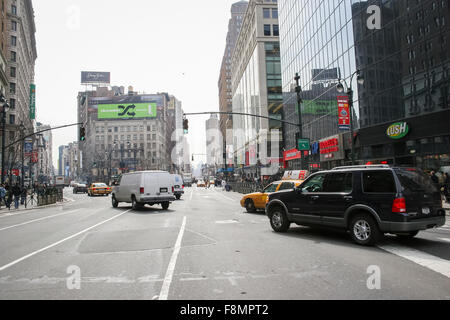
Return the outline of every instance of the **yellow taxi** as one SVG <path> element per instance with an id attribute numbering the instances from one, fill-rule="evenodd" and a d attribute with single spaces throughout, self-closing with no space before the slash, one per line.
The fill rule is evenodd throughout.
<path id="1" fill-rule="evenodd" d="M 112 193 L 112 188 L 111 188 L 104 183 L 92 183 L 88 189 L 88 196 L 90 197 L 99 195 L 103 196 L 107 196 Z"/>
<path id="2" fill-rule="evenodd" d="M 204 180 L 198 180 L 197 185 L 197 187 L 204 187 L 202 188 L 206 187 L 206 184 Z"/>
<path id="3" fill-rule="evenodd" d="M 275 182 L 269 185 L 261 192 L 254 193 L 245 195 L 240 202 L 242 207 L 246 208 L 248 213 L 254 213 L 258 210 L 265 210 L 267 199 L 270 194 L 273 193 L 284 190 L 290 190 L 295 188 L 301 185 L 304 180 L 284 180 Z"/>

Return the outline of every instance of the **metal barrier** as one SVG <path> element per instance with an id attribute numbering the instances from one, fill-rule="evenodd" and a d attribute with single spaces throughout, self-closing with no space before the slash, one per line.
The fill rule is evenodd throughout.
<path id="1" fill-rule="evenodd" d="M 237 192 L 238 193 L 247 194 L 262 191 L 263 187 L 262 185 L 258 183 L 242 182 L 231 182 L 227 184 L 231 187 L 231 191 Z"/>
<path id="2" fill-rule="evenodd" d="M 37 201 L 37 205 L 39 206 L 43 206 L 52 204 L 56 204 L 58 202 L 63 202 L 63 189 L 61 188 L 53 189 L 44 189 L 38 190 Z"/>

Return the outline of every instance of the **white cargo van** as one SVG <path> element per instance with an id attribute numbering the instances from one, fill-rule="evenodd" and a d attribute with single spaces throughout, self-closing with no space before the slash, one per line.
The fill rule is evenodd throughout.
<path id="1" fill-rule="evenodd" d="M 164 210 L 168 209 L 171 202 L 175 201 L 173 178 L 170 173 L 163 171 L 144 171 L 142 172 L 138 172 L 125 174 L 115 183 L 112 194 L 112 205 L 116 208 L 122 202 L 131 203 L 134 211 L 148 205 L 160 204 Z"/>
<path id="2" fill-rule="evenodd" d="M 184 184 L 183 180 L 181 176 L 176 174 L 174 174 L 172 175 L 174 182 L 173 180 L 174 186 L 174 194 L 177 200 L 180 200 L 181 196 L 184 194 Z"/>

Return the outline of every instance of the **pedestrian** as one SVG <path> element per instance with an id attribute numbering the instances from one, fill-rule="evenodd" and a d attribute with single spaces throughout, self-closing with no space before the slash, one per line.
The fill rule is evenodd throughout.
<path id="1" fill-rule="evenodd" d="M 6 207 L 6 190 L 4 186 L 5 185 L 0 185 L 0 209 L 1 207 L 2 202 L 4 202 Z"/>
<path id="2" fill-rule="evenodd" d="M 435 171 L 431 171 L 430 176 L 433 183 L 437 185 L 439 184 L 439 179 L 436 174 Z"/>
<path id="3" fill-rule="evenodd" d="M 222 187 L 224 191 L 226 188 L 227 183 L 225 179 L 223 179 L 222 182 Z"/>
<path id="4" fill-rule="evenodd" d="M 19 185 L 17 183 L 12 189 L 12 193 L 14 197 L 15 210 L 19 208 L 19 203 L 22 191 Z"/>
<path id="5" fill-rule="evenodd" d="M 449 203 L 450 195 L 450 178 L 448 174 L 449 173 L 444 173 L 444 178 L 443 189 L 445 198 Z"/>
<path id="6" fill-rule="evenodd" d="M 25 185 L 22 189 L 21 194 L 21 205 L 24 205 L 26 203 L 27 197 L 27 188 Z"/>
<path id="7" fill-rule="evenodd" d="M 11 188 L 9 184 L 7 184 L 5 188 L 6 190 L 6 205 L 9 210 L 10 210 L 11 206 L 12 200 L 13 197 Z"/>

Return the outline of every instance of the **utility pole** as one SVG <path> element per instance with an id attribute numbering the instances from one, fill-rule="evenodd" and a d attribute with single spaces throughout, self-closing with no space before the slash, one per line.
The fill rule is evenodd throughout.
<path id="1" fill-rule="evenodd" d="M 25 128 L 22 121 L 21 125 L 20 123 L 21 138 L 22 142 L 21 147 L 21 186 L 23 189 L 24 185 L 24 177 L 25 173 L 24 172 L 24 145 L 25 141 L 23 137 L 24 137 L 24 132 Z"/>
<path id="2" fill-rule="evenodd" d="M 300 78 L 299 73 L 296 73 L 295 79 L 296 83 L 296 87 L 295 89 L 297 96 L 298 111 L 299 131 L 298 135 L 296 138 L 295 145 L 297 145 L 299 140 L 303 138 L 302 114 L 301 105 L 302 101 L 301 96 L 302 89 L 299 82 Z M 303 155 L 301 150 L 300 152 L 301 154 L 300 165 L 300 169 L 303 170 L 304 168 L 304 161 L 303 163 L 304 153 Z"/>
<path id="3" fill-rule="evenodd" d="M 9 107 L 9 105 L 5 97 L 1 92 L 0 94 L 0 103 L 3 104 L 2 107 L 1 115 L 2 125 L 2 144 L 1 157 L 2 155 L 1 164 L 1 183 L 4 184 L 5 180 L 5 158 L 6 130 L 6 112 Z"/>

